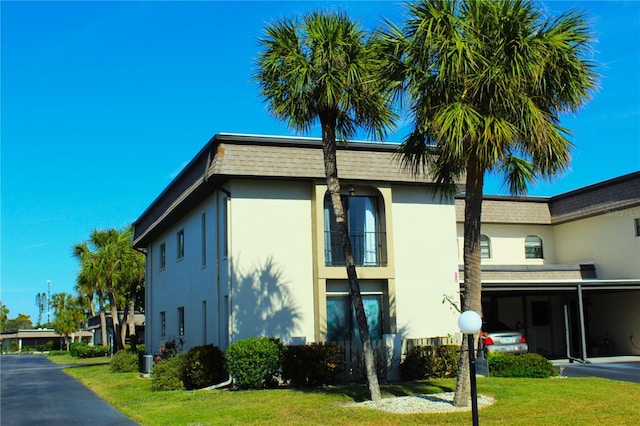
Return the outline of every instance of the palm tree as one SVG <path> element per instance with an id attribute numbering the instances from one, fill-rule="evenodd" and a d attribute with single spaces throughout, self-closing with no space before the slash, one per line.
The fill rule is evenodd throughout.
<path id="1" fill-rule="evenodd" d="M 416 172 L 429 169 L 448 196 L 456 191 L 456 182 L 464 181 L 465 214 L 464 219 L 464 290 L 462 294 L 462 310 L 472 310 L 482 314 L 481 287 L 480 228 L 484 178 L 487 173 L 501 174 L 513 195 L 525 193 L 527 184 L 539 177 L 549 179 L 563 171 L 569 164 L 572 145 L 567 138 L 569 131 L 560 125 L 560 114 L 576 111 L 584 104 L 596 86 L 593 63 L 586 58 L 593 38 L 583 13 L 569 11 L 555 18 L 546 18 L 536 7 L 536 3 L 520 0 L 420 0 L 409 6 L 410 17 L 402 29 L 390 25 L 384 36 L 390 67 L 389 75 L 401 74 L 415 128 L 401 146 L 400 153 L 405 164 Z M 462 356 L 454 404 L 467 405 L 469 398 L 469 366 L 467 357 Z M 467 350 L 465 338 L 462 351 Z"/>
<path id="2" fill-rule="evenodd" d="M 374 44 L 367 40 L 364 32 L 342 12 L 311 12 L 298 19 L 285 19 L 267 26 L 264 38 L 259 41 L 264 49 L 258 56 L 258 70 L 255 77 L 271 113 L 295 131 L 308 132 L 314 124 L 320 123 L 326 181 L 344 252 L 351 299 L 356 313 L 372 400 L 380 400 L 380 393 L 371 343 L 341 198 L 336 157 L 336 140 L 346 141 L 355 136 L 356 130 L 362 127 L 368 134 L 382 139 L 393 124 L 395 115 L 391 107 L 391 98 L 381 74 L 380 62 Z"/>
<path id="3" fill-rule="evenodd" d="M 95 283 L 95 289 L 99 300 L 108 299 L 112 318 L 114 342 L 114 350 L 123 349 L 127 329 L 123 324 L 128 323 L 130 331 L 133 325 L 133 312 L 138 294 L 144 290 L 144 259 L 142 254 L 135 251 L 131 246 L 132 226 L 122 230 L 112 229 L 92 231 L 89 242 L 78 244 L 74 247 L 74 255 L 81 260 L 81 270 L 78 277 L 79 283 L 90 287 L 90 283 Z M 135 328 L 133 328 L 132 341 L 135 345 Z M 120 311 L 124 312 L 121 319 Z"/>
<path id="4" fill-rule="evenodd" d="M 73 256 L 80 261 L 81 268 L 77 277 L 76 290 L 80 297 L 90 301 L 91 316 L 95 316 L 96 312 L 94 300 L 97 296 L 98 306 L 97 311 L 100 317 L 102 345 L 107 345 L 105 305 L 105 298 L 104 294 L 105 290 L 104 281 L 104 277 L 97 271 L 97 257 L 95 253 L 91 251 L 87 242 L 76 244 L 73 248 Z"/>
<path id="5" fill-rule="evenodd" d="M 6 324 L 8 320 L 9 309 L 0 301 L 0 331 L 5 331 Z"/>
<path id="6" fill-rule="evenodd" d="M 65 338 L 66 350 L 69 351 L 69 339 L 74 332 L 80 329 L 84 318 L 84 314 L 79 299 L 69 294 L 63 292 L 52 295 L 52 305 L 54 309 L 55 317 L 53 324 L 55 331 L 64 336 Z"/>

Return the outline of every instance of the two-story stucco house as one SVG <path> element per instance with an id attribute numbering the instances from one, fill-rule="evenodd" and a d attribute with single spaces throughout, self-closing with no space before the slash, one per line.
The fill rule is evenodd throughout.
<path id="1" fill-rule="evenodd" d="M 216 134 L 135 222 L 134 246 L 146 252 L 146 346 L 154 354 L 165 341 L 177 340 L 184 348 L 211 343 L 225 349 L 230 342 L 250 336 L 272 336 L 290 344 L 352 339 L 352 315 L 343 260 L 327 198 L 321 144 L 319 139 L 229 134 Z M 551 198 L 486 197 L 483 207 L 483 315 L 522 329 L 529 340 L 530 350 L 551 356 L 586 357 L 609 353 L 640 354 L 640 172 Z M 381 143 L 352 143 L 338 148 L 338 168 L 363 297 L 373 338 L 383 341 L 399 361 L 404 339 L 456 335 L 458 314 L 442 297 L 456 295 L 464 284 L 461 265 L 463 201 L 441 197 L 429 177 L 405 172 L 394 154 L 398 145 Z"/>
<path id="2" fill-rule="evenodd" d="M 214 136 L 135 223 L 134 247 L 146 251 L 146 346 L 152 354 L 166 341 L 175 340 L 184 344 L 184 348 L 211 343 L 225 349 L 230 342 L 252 336 L 274 336 L 286 343 L 318 342 L 351 339 L 352 317 L 343 258 L 326 193 L 321 142 L 317 139 L 221 134 Z M 444 336 L 456 332 L 458 313 L 442 302 L 444 294 L 455 295 L 459 290 L 455 210 L 455 200 L 440 197 L 429 178 L 404 171 L 394 156 L 397 145 L 380 143 L 352 143 L 338 149 L 338 166 L 361 288 L 373 339 L 384 340 L 399 358 L 402 339 Z"/>

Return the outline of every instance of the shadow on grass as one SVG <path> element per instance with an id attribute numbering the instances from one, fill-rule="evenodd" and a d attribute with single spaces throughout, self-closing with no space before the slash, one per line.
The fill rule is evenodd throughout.
<path id="1" fill-rule="evenodd" d="M 385 384 L 380 386 L 383 397 L 391 396 L 396 397 L 429 394 L 434 394 L 446 392 L 453 392 L 455 388 L 441 384 L 426 380 L 424 381 L 400 382 Z M 353 384 L 351 385 L 339 385 L 322 387 L 306 388 L 289 388 L 298 391 L 313 394 L 322 394 L 339 395 L 344 396 L 356 402 L 361 402 L 370 400 L 370 394 L 367 384 Z"/>

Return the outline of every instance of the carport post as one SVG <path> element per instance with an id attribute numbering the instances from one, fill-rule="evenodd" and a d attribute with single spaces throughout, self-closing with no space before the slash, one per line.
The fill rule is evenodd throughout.
<path id="1" fill-rule="evenodd" d="M 577 284 L 578 298 L 578 303 L 580 324 L 581 344 L 581 356 L 583 361 L 585 362 L 587 361 L 586 342 L 586 337 L 584 315 L 584 310 L 582 292 L 582 288 L 581 284 Z"/>

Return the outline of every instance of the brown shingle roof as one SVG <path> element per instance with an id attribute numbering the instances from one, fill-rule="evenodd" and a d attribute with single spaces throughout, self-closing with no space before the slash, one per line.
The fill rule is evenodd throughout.
<path id="1" fill-rule="evenodd" d="M 322 140 L 314 138 L 281 137 L 231 134 L 216 134 L 134 223 L 134 247 L 141 248 L 168 223 L 187 211 L 232 177 L 248 177 L 300 179 L 325 179 Z M 397 144 L 369 142 L 355 142 L 347 144 L 339 144 L 337 148 L 338 173 L 341 179 L 422 184 L 432 184 L 432 179 L 424 174 L 416 175 L 405 170 L 396 156 Z"/>
<path id="2" fill-rule="evenodd" d="M 558 224 L 598 215 L 610 214 L 615 215 L 617 211 L 640 206 L 640 171 L 619 177 L 555 196 L 547 198 L 486 196 L 483 200 L 482 213 L 482 223 L 537 224 Z M 464 222 L 464 199 L 456 199 L 456 222 Z"/>
<path id="3" fill-rule="evenodd" d="M 487 197 L 483 200 L 482 209 L 482 223 L 530 224 L 551 224 L 551 217 L 547 200 L 543 198 L 529 198 L 515 199 L 511 197 Z M 456 222 L 464 222 L 464 209 L 465 203 L 464 199 L 456 199 Z"/>

